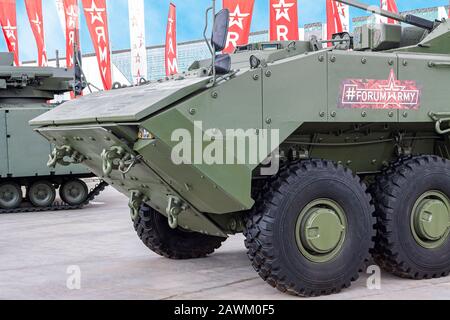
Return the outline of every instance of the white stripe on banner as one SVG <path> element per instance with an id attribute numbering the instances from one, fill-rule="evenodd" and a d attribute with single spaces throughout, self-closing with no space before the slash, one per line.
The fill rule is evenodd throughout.
<path id="1" fill-rule="evenodd" d="M 66 25 L 64 7 L 64 0 L 56 0 L 56 6 L 58 14 L 59 19 L 60 21 L 61 27 L 64 33 L 66 30 Z"/>
<path id="2" fill-rule="evenodd" d="M 131 68 L 133 79 L 133 83 L 136 84 L 143 78 L 147 79 L 147 56 L 145 36 L 145 21 L 144 0 L 128 0 L 129 12 L 130 35 L 131 49 Z"/>
<path id="3" fill-rule="evenodd" d="M 440 19 L 440 20 L 444 18 L 447 19 L 448 17 L 447 11 L 445 7 L 442 6 L 438 8 L 438 19 Z"/>

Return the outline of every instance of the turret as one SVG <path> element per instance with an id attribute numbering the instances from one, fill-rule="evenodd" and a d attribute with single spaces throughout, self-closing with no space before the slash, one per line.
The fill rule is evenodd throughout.
<path id="1" fill-rule="evenodd" d="M 0 104 L 9 103 L 17 101 L 21 103 L 33 102 L 40 101 L 44 102 L 53 99 L 55 95 L 61 94 L 72 90 L 73 85 L 73 72 L 69 70 L 61 68 L 43 67 L 17 67 L 13 66 L 13 56 L 9 53 L 0 53 Z"/>
<path id="2" fill-rule="evenodd" d="M 342 3 L 376 14 L 401 22 L 424 29 L 431 31 L 438 25 L 439 25 L 441 21 L 432 21 L 410 14 L 404 15 L 391 12 L 372 5 L 365 4 L 355 0 L 334 0 Z"/>

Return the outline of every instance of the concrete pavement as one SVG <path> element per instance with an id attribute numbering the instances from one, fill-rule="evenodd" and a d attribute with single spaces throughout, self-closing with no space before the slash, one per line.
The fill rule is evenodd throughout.
<path id="1" fill-rule="evenodd" d="M 269 299 L 300 299 L 280 293 L 261 280 L 253 270 L 246 256 L 242 235 L 231 237 L 217 253 L 205 259 L 186 261 L 172 261 L 164 259 L 149 251 L 140 241 L 133 230 L 125 197 L 108 188 L 96 201 L 84 210 L 4 215 L 0 215 L 0 299 Z M 369 290 L 366 286 L 367 275 L 363 275 L 352 287 L 340 294 L 318 299 L 450 299 L 450 277 L 424 281 L 403 280 L 383 273 L 381 279 L 381 290 Z M 70 290 L 67 286 L 68 277 L 75 275 L 81 271 L 81 290 Z"/>

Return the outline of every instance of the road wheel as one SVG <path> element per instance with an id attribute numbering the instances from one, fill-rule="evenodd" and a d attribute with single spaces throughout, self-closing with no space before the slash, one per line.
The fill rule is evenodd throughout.
<path id="1" fill-rule="evenodd" d="M 140 210 L 138 217 L 134 220 L 134 227 L 139 237 L 142 241 L 149 249 L 158 254 L 167 258 L 174 259 L 190 259 L 206 257 L 220 247 L 225 238 L 205 235 L 198 233 L 184 231 L 180 229 L 170 229 L 167 218 L 150 207 L 143 205 Z"/>
<path id="2" fill-rule="evenodd" d="M 36 207 L 48 207 L 52 205 L 55 200 L 56 196 L 56 191 L 54 185 L 48 181 L 38 181 L 33 183 L 29 189 L 27 195 L 30 202 Z"/>
<path id="3" fill-rule="evenodd" d="M 0 207 L 3 209 L 13 209 L 17 208 L 21 205 L 23 198 L 22 190 L 19 184 L 12 182 L 6 182 L 1 184 L 0 185 Z"/>
<path id="4" fill-rule="evenodd" d="M 378 178 L 374 194 L 376 209 L 377 223 L 376 227 L 377 231 L 376 244 L 374 255 L 375 261 L 387 271 L 399 276 L 416 279 L 435 278 L 448 275 L 450 271 L 450 161 L 434 156 L 419 156 L 405 159 L 398 162 Z"/>
<path id="5" fill-rule="evenodd" d="M 59 190 L 60 198 L 66 203 L 72 206 L 77 206 L 83 204 L 87 198 L 89 193 L 88 188 L 85 182 L 81 180 L 77 179 L 73 179 L 63 183 Z"/>
<path id="6" fill-rule="evenodd" d="M 315 296 L 336 293 L 350 286 L 352 281 L 356 280 L 370 256 L 374 232 L 373 206 L 365 185 L 351 171 L 329 161 L 312 160 L 292 164 L 280 173 L 277 178 L 267 184 L 248 219 L 246 231 L 246 245 L 249 257 L 254 268 L 262 278 L 272 286 L 283 292 L 304 296 Z"/>

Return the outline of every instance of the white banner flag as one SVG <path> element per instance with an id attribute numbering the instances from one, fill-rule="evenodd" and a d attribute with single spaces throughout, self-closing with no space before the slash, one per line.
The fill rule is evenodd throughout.
<path id="1" fill-rule="evenodd" d="M 145 36 L 145 21 L 144 0 L 128 0 L 129 10 L 130 35 L 131 47 L 131 63 L 133 83 L 137 85 L 142 78 L 147 79 L 147 56 Z"/>
<path id="2" fill-rule="evenodd" d="M 64 0 L 56 0 L 56 5 L 58 16 L 60 21 L 61 27 L 64 33 L 66 30 L 66 24 L 64 6 Z"/>
<path id="3" fill-rule="evenodd" d="M 448 19 L 448 16 L 447 11 L 445 7 L 442 6 L 438 8 L 438 19 Z"/>

